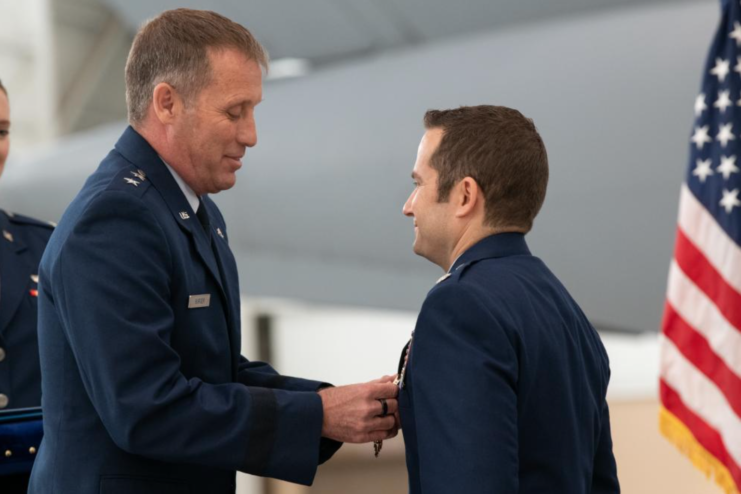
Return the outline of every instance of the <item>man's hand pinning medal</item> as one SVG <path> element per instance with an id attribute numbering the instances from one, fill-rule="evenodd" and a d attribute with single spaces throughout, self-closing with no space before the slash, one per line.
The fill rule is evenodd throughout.
<path id="1" fill-rule="evenodd" d="M 388 439 L 396 436 L 398 432 L 398 405 L 397 401 L 398 387 L 392 383 L 394 376 L 386 376 L 380 379 L 363 384 L 326 388 L 318 391 L 323 403 L 324 413 L 322 436 L 339 441 L 353 443 L 363 443 Z"/>

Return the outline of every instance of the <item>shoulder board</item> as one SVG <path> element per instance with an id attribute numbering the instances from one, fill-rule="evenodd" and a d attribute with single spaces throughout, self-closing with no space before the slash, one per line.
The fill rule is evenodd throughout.
<path id="1" fill-rule="evenodd" d="M 142 193 L 150 187 L 150 183 L 144 171 L 132 166 L 123 168 L 111 181 L 106 190 L 122 190 L 138 196 L 142 195 Z"/>
<path id="2" fill-rule="evenodd" d="M 456 270 L 452 273 L 450 274 L 457 280 L 458 280 L 463 277 L 468 270 L 479 261 L 472 261 L 467 263 L 463 264 L 456 268 Z"/>
<path id="3" fill-rule="evenodd" d="M 447 281 L 451 283 L 457 282 L 460 278 L 461 274 L 466 270 L 470 263 L 459 265 L 454 271 L 446 273 L 437 280 L 436 285 L 439 285 Z"/>
<path id="4" fill-rule="evenodd" d="M 56 227 L 56 223 L 44 221 L 18 214 L 10 212 L 0 210 L 7 216 L 10 222 L 15 224 L 22 225 L 27 225 L 41 227 L 45 228 L 52 229 Z"/>

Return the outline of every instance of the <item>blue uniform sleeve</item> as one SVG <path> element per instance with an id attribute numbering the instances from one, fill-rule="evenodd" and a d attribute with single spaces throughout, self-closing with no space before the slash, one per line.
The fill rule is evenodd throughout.
<path id="1" fill-rule="evenodd" d="M 611 436 L 609 413 L 609 409 L 606 400 L 603 404 L 601 416 L 601 428 L 594 460 L 594 471 L 592 481 L 592 494 L 620 494 L 620 489 L 615 458 L 613 452 Z"/>
<path id="2" fill-rule="evenodd" d="M 245 385 L 276 389 L 280 389 L 294 391 L 308 391 L 315 392 L 324 387 L 331 386 L 329 383 L 281 375 L 268 364 L 260 361 L 250 361 L 241 356 L 238 373 L 238 380 Z M 327 461 L 339 450 L 343 443 L 328 438 L 322 437 L 320 442 L 319 463 L 322 464 Z"/>
<path id="3" fill-rule="evenodd" d="M 318 391 L 325 383 L 318 381 L 281 375 L 267 363 L 258 361 L 250 361 L 243 357 L 240 357 L 238 372 L 238 381 L 248 386 L 254 386 L 295 391 Z"/>
<path id="4" fill-rule="evenodd" d="M 497 317 L 482 302 L 475 291 L 460 284 L 452 283 L 436 287 L 424 303 L 415 332 L 409 363 L 417 435 L 421 492 L 428 494 L 458 492 L 469 493 L 518 492 L 518 432 L 517 393 L 518 363 L 513 345 Z"/>
<path id="5" fill-rule="evenodd" d="M 184 376 L 180 370 L 180 357 L 169 343 L 176 329 L 170 290 L 172 263 L 167 239 L 157 221 L 139 198 L 121 191 L 110 191 L 102 194 L 83 215 L 69 236 L 51 272 L 51 286 L 54 302 L 88 396 L 113 441 L 124 451 L 160 461 L 199 464 L 267 476 L 304 484 L 312 483 L 318 464 L 323 413 L 321 399 L 316 392 L 249 387 L 239 383 L 215 384 Z"/>

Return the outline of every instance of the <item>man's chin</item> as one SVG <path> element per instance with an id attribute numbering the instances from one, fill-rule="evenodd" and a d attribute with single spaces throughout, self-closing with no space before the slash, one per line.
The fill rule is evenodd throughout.
<path id="1" fill-rule="evenodd" d="M 225 180 L 219 183 L 214 185 L 214 192 L 210 192 L 213 194 L 231 189 L 236 185 L 236 176 L 234 176 L 229 180 Z"/>

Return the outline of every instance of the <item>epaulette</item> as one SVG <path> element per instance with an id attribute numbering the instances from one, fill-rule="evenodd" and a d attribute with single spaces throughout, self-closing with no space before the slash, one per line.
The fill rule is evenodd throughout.
<path id="1" fill-rule="evenodd" d="M 56 223 L 49 221 L 44 221 L 33 218 L 26 216 L 2 210 L 0 210 L 8 217 L 9 221 L 15 224 L 23 225 L 27 225 L 41 227 L 49 229 L 52 229 L 56 227 Z"/>
<path id="2" fill-rule="evenodd" d="M 150 183 L 144 171 L 133 167 L 127 167 L 122 170 L 112 179 L 107 188 L 107 190 L 122 190 L 135 195 L 140 196 L 150 187 Z"/>
<path id="3" fill-rule="evenodd" d="M 473 261 L 469 262 L 459 265 L 456 269 L 452 274 L 456 281 L 461 279 L 470 268 L 472 266 L 478 262 L 478 259 Z"/>
<path id="4" fill-rule="evenodd" d="M 467 263 L 459 265 L 455 270 L 451 272 L 447 272 L 437 280 L 436 285 L 437 285 L 448 280 L 457 281 L 461 275 L 467 268 L 471 263 Z"/>

